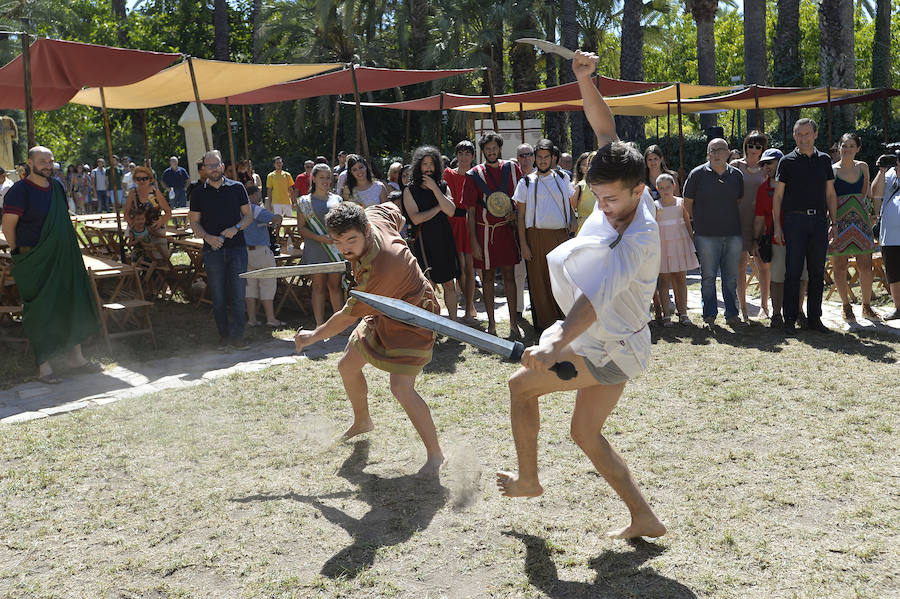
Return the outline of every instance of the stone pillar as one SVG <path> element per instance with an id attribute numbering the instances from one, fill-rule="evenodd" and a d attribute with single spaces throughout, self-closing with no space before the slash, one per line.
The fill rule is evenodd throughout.
<path id="1" fill-rule="evenodd" d="M 192 180 L 197 180 L 199 177 L 196 166 L 196 162 L 202 159 L 206 151 L 204 144 L 199 115 L 196 102 L 190 102 L 182 115 L 179 119 L 178 123 L 185 131 L 187 165 L 184 165 L 188 171 Z M 216 119 L 208 109 L 201 104 L 205 124 L 207 131 L 207 137 L 211 145 L 209 149 L 218 149 L 213 146 L 212 125 L 216 124 Z M 223 162 L 225 156 L 223 151 Z"/>

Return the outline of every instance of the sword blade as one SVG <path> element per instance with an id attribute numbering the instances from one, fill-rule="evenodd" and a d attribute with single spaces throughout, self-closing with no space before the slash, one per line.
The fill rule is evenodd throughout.
<path id="1" fill-rule="evenodd" d="M 574 51 L 549 41 L 535 38 L 520 38 L 514 41 L 518 43 L 533 45 L 546 53 L 552 53 L 560 56 L 567 60 L 572 60 L 575 55 Z"/>
<path id="2" fill-rule="evenodd" d="M 239 276 L 246 279 L 257 279 L 280 278 L 315 274 L 332 273 L 343 273 L 347 271 L 348 262 L 344 261 L 318 264 L 302 265 L 296 265 L 276 267 L 269 267 L 242 273 Z"/>
<path id="3" fill-rule="evenodd" d="M 461 324 L 399 299 L 386 297 L 359 291 L 351 290 L 350 295 L 370 306 L 389 317 L 402 322 L 439 333 L 501 356 L 508 360 L 519 361 L 525 346 L 520 342 L 509 341 Z"/>

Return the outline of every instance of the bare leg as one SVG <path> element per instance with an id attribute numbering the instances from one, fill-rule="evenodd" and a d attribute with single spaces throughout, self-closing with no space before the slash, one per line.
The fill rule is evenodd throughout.
<path id="1" fill-rule="evenodd" d="M 425 465 L 418 471 L 417 476 L 429 478 L 437 476 L 444 459 L 438 440 L 434 423 L 432 419 L 430 409 L 414 388 L 415 376 L 408 375 L 390 374 L 390 381 L 391 392 L 405 410 L 411 422 L 425 445 L 427 457 Z"/>
<path id="2" fill-rule="evenodd" d="M 761 296 L 761 308 L 766 317 L 770 317 L 769 305 L 770 293 L 769 293 L 771 277 L 770 263 L 766 263 L 761 260 L 756 260 L 758 272 L 760 294 Z"/>
<path id="3" fill-rule="evenodd" d="M 601 385 L 579 390 L 576 397 L 576 404 L 571 423 L 571 434 L 573 439 L 589 458 L 597 470 L 625 503 L 631 515 L 631 524 L 627 527 L 609 532 L 608 536 L 627 539 L 639 537 L 659 537 L 666 533 L 666 528 L 655 515 L 633 479 L 627 466 L 621 456 L 602 434 L 602 428 L 608 416 L 617 403 L 625 386 L 625 382 L 615 385 Z"/>
<path id="4" fill-rule="evenodd" d="M 657 290 L 662 311 L 663 320 L 670 317 L 671 313 L 671 305 L 669 301 L 669 289 L 672 285 L 673 280 L 672 273 L 660 273 L 658 279 Z M 676 296 L 676 304 L 677 302 L 677 294 Z"/>
<path id="5" fill-rule="evenodd" d="M 501 267 L 501 272 L 504 284 L 504 292 L 507 302 L 511 334 L 516 337 L 520 335 L 517 327 L 517 289 L 515 277 L 515 266 Z"/>
<path id="6" fill-rule="evenodd" d="M 669 273 L 675 297 L 676 309 L 679 316 L 687 314 L 687 297 L 686 272 L 683 271 L 675 273 Z"/>
<path id="7" fill-rule="evenodd" d="M 369 414 L 367 396 L 367 382 L 361 370 L 366 363 L 362 355 L 352 346 L 348 343 L 345 353 L 338 363 L 338 368 L 342 381 L 353 411 L 354 420 L 350 427 L 343 433 L 342 438 L 346 440 L 360 434 L 373 430 L 374 426 Z"/>
<path id="8" fill-rule="evenodd" d="M 317 327 L 322 325 L 325 321 L 324 310 L 326 282 L 327 274 L 314 274 L 309 276 L 311 277 L 311 298 L 314 316 Z"/>
<path id="9" fill-rule="evenodd" d="M 448 315 L 451 320 L 457 320 L 458 315 L 457 292 L 455 279 L 451 279 L 450 281 L 442 284 L 442 288 L 446 307 L 448 311 Z"/>
<path id="10" fill-rule="evenodd" d="M 268 324 L 272 325 L 278 323 L 274 311 L 274 299 L 263 299 L 259 301 L 262 304 L 267 321 L 267 325 Z"/>
<path id="11" fill-rule="evenodd" d="M 845 306 L 850 304 L 848 278 L 848 258 L 845 256 L 832 256 L 831 258 L 833 265 L 833 279 L 841 300 Z"/>
<path id="12" fill-rule="evenodd" d="M 461 275 L 459 281 L 461 290 L 464 294 L 465 300 L 465 317 L 473 319 L 478 318 L 474 303 L 475 281 L 472 254 L 467 254 L 459 253 L 458 256 L 461 269 Z"/>
<path id="13" fill-rule="evenodd" d="M 774 282 L 770 283 L 773 313 L 778 315 L 782 314 L 784 287 L 784 283 Z"/>
<path id="14" fill-rule="evenodd" d="M 327 285 L 330 302 L 333 312 L 337 312 L 341 310 L 344 304 L 344 297 L 341 285 L 342 275 L 339 273 L 330 273 L 326 275 L 327 277 Z"/>
<path id="15" fill-rule="evenodd" d="M 258 324 L 257 317 L 257 298 L 253 297 L 245 297 L 245 301 L 247 316 L 247 324 L 251 326 L 255 326 Z"/>
<path id="16" fill-rule="evenodd" d="M 496 335 L 496 326 L 494 310 L 494 291 L 495 269 L 482 269 L 482 289 L 488 322 L 487 332 L 492 335 Z"/>
<path id="17" fill-rule="evenodd" d="M 861 254 L 856 257 L 856 267 L 859 275 L 861 289 L 862 301 L 863 306 L 869 306 L 871 302 L 874 275 L 872 267 L 872 254 Z"/>
<path id="18" fill-rule="evenodd" d="M 747 251 L 742 251 L 739 263 L 737 282 L 737 295 L 743 320 L 747 322 L 749 318 L 746 295 L 747 283 L 747 276 L 746 271 L 749 264 L 750 255 Z"/>
<path id="19" fill-rule="evenodd" d="M 900 282 L 896 282 L 889 285 L 890 294 L 891 294 L 895 308 L 895 311 L 900 311 Z"/>
<path id="20" fill-rule="evenodd" d="M 49 361 L 40 364 L 38 373 L 39 377 L 44 377 L 52 374 L 53 370 L 51 365 Z"/>

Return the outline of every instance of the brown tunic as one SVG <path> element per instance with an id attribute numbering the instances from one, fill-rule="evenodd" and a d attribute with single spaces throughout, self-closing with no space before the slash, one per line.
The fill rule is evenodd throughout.
<path id="1" fill-rule="evenodd" d="M 357 262 L 353 263 L 354 276 L 357 283 L 356 290 L 399 299 L 439 314 L 440 310 L 433 288 L 422 272 L 415 258 L 400 233 L 405 221 L 399 209 L 391 202 L 365 208 L 371 228 L 373 243 L 371 250 Z M 343 309 L 343 313 L 363 319 L 352 333 L 349 343 L 373 366 L 392 374 L 417 375 L 431 359 L 435 336 L 433 332 L 391 319 L 366 304 L 351 297 Z"/>

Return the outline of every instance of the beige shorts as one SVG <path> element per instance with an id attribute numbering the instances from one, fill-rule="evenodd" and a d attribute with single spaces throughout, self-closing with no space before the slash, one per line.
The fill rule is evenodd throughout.
<path id="1" fill-rule="evenodd" d="M 246 285 L 245 298 L 256 298 L 262 300 L 272 300 L 275 295 L 277 284 L 277 279 L 272 278 L 270 279 L 246 279 Z M 248 249 L 248 262 L 247 271 L 276 266 L 274 256 L 271 250 L 268 246 L 256 246 L 255 249 Z"/>
<path id="2" fill-rule="evenodd" d="M 784 283 L 786 271 L 786 247 L 772 243 L 772 259 L 770 266 L 771 282 L 778 283 Z M 801 280 L 808 281 L 808 274 L 806 266 L 804 262 L 804 267 L 801 276 Z"/>
<path id="3" fill-rule="evenodd" d="M 294 211 L 293 206 L 289 203 L 284 204 L 273 204 L 271 212 L 284 216 L 293 217 L 294 215 Z"/>

